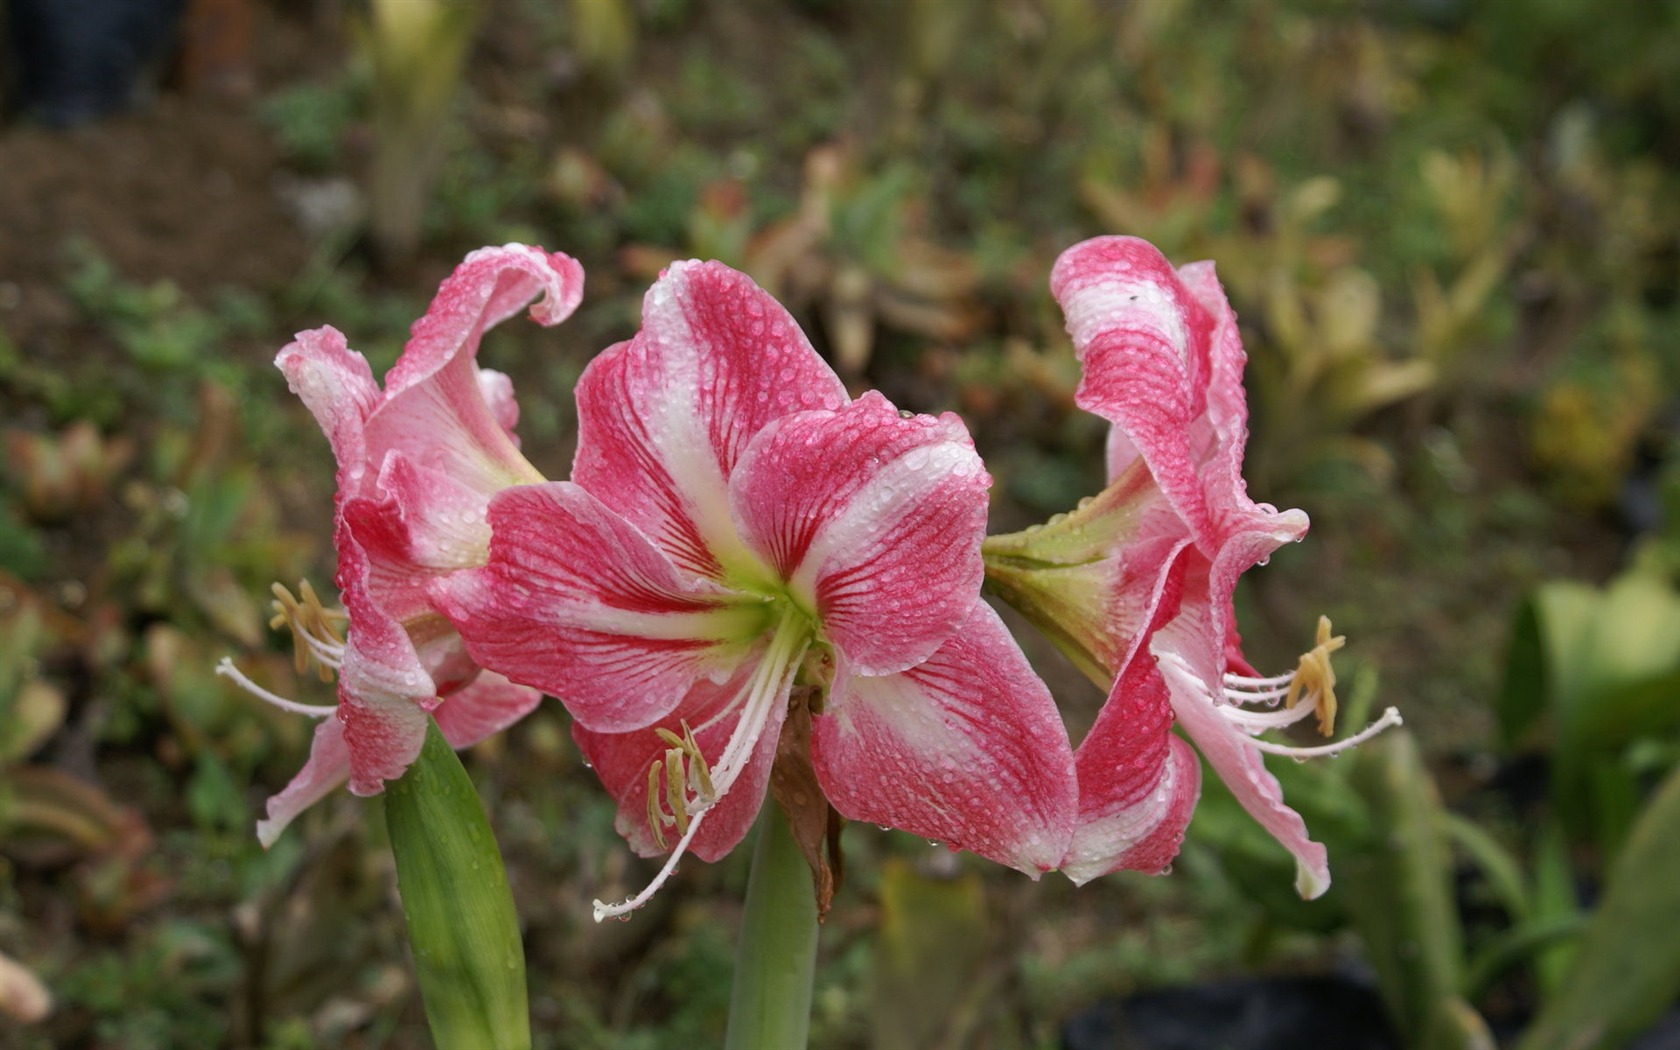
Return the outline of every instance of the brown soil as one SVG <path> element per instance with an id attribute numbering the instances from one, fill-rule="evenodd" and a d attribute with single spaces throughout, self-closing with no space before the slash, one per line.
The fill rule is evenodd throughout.
<path id="1" fill-rule="evenodd" d="M 283 208 L 274 181 L 280 153 L 265 128 L 250 112 L 251 100 L 303 74 L 338 48 L 304 23 L 285 19 L 265 6 L 258 8 L 250 94 L 166 92 L 139 109 L 65 132 L 17 124 L 0 129 L 0 324 L 25 353 L 39 357 L 76 351 L 53 342 L 75 313 L 62 288 L 66 244 L 84 239 L 127 279 L 144 283 L 167 278 L 196 298 L 225 285 L 272 289 L 296 273 L 308 252 L 304 234 Z"/>

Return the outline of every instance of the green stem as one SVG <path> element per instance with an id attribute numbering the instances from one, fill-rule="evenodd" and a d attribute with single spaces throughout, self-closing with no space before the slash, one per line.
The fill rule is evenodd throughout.
<path id="1" fill-rule="evenodd" d="M 386 786 L 385 809 L 401 897 L 426 1014 L 435 1044 L 442 1050 L 463 1047 L 527 1050 L 531 1046 L 524 956 L 515 908 L 502 860 L 479 797 L 463 765 L 431 720 L 422 752 L 401 779 Z"/>
<path id="2" fill-rule="evenodd" d="M 818 932 L 815 895 L 810 871 L 776 802 L 768 799 L 760 816 L 739 941 L 725 1050 L 761 1050 L 768 1047 L 796 1050 L 807 1045 Z"/>

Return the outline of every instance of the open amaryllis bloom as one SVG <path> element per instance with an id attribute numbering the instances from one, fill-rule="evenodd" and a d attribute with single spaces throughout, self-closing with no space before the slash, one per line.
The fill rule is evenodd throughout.
<path id="1" fill-rule="evenodd" d="M 380 389 L 363 357 L 331 326 L 301 333 L 275 362 L 318 420 L 338 460 L 334 535 L 344 612 L 325 611 L 306 584 L 299 597 L 276 585 L 277 626 L 290 625 L 297 645 L 300 671 L 312 660 L 325 677 L 338 674 L 337 706 L 303 705 L 261 689 L 225 659 L 218 670 L 249 691 L 287 710 L 321 718 L 308 763 L 285 789 L 270 800 L 258 836 L 268 845 L 298 813 L 347 780 L 355 794 L 374 795 L 411 765 L 424 741 L 429 713 L 453 746 L 469 746 L 517 720 L 538 703 L 540 692 L 479 668 L 428 596 L 428 583 L 485 562 L 491 538 L 485 510 L 496 491 L 544 480 L 520 453 L 513 429 L 518 415 L 510 380 L 475 363 L 480 341 L 487 329 L 525 308 L 540 325 L 555 325 L 571 314 L 581 300 L 583 272 L 573 258 L 520 244 L 472 252 L 441 287 Z"/>
<path id="2" fill-rule="evenodd" d="M 994 612 L 978 598 L 989 479 L 959 419 L 902 414 L 877 393 L 854 401 L 781 306 L 743 275 L 717 263 L 673 264 L 645 298 L 642 331 L 593 360 L 577 386 L 581 435 L 571 481 L 508 489 L 490 501 L 491 551 L 486 567 L 444 578 L 432 587 L 476 662 L 559 697 L 572 713 L 578 746 L 618 802 L 617 828 L 641 855 L 671 854 L 654 884 L 621 905 L 597 905 L 597 919 L 643 904 L 686 852 L 716 860 L 741 841 L 762 806 L 790 703 L 811 715 L 810 763 L 829 802 L 843 817 L 894 826 L 1038 875 L 1056 866 L 1066 851 L 1076 803 L 1072 753 L 1053 701 Z"/>
<path id="3" fill-rule="evenodd" d="M 1075 399 L 1080 406 L 1111 421 L 1109 488 L 1074 512 L 1039 529 L 987 541 L 987 572 L 991 585 L 1049 632 L 1089 675 L 1110 687 L 1109 698 L 1076 755 L 1081 809 L 1064 870 L 1079 883 L 1113 870 L 1161 871 L 1175 855 L 1200 789 L 1196 755 L 1169 731 L 1176 720 L 1247 811 L 1296 857 L 1301 895 L 1316 897 L 1329 886 L 1328 861 L 1263 765 L 1263 752 L 1308 757 L 1349 748 L 1401 719 L 1392 708 L 1363 732 L 1334 744 L 1304 748 L 1258 738 L 1316 714 L 1321 732 L 1332 732 L 1335 704 L 1329 654 L 1343 643 L 1322 623 L 1316 645 L 1288 674 L 1262 678 L 1242 659 L 1231 601 L 1239 575 L 1307 531 L 1306 514 L 1252 502 L 1240 471 L 1247 430 L 1241 377 L 1245 356 L 1232 312 L 1208 262 L 1174 269 L 1154 247 L 1134 237 L 1104 237 L 1078 244 L 1059 257 L 1050 281 L 1085 371 Z"/>

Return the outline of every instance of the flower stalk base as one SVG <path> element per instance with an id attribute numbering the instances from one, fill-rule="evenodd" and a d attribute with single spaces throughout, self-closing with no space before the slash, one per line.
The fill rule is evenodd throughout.
<path id="1" fill-rule="evenodd" d="M 818 934 L 817 908 L 810 870 L 777 803 L 769 799 L 759 817 L 738 949 L 725 1047 L 729 1050 L 754 1050 L 771 1046 L 796 1050 L 807 1045 Z"/>

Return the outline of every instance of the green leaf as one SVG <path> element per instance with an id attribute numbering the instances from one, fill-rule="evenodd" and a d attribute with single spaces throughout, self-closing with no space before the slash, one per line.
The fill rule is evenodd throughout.
<path id="1" fill-rule="evenodd" d="M 1673 874 L 1680 869 L 1680 773 L 1671 773 L 1634 827 L 1621 854 L 1616 858 L 1600 905 L 1587 924 L 1573 965 L 1556 995 L 1551 996 L 1521 1045 L 1522 1050 L 1572 1050 L 1583 1047 L 1612 1050 L 1638 1035 L 1668 1008 L 1680 992 L 1680 940 L 1669 934 L 1680 911 L 1680 882 Z"/>
<path id="2" fill-rule="evenodd" d="M 1561 922 L 1579 914 L 1574 873 L 1565 836 L 1556 822 L 1548 822 L 1535 845 L 1532 860 L 1533 876 L 1532 919 L 1543 922 Z M 1536 974 L 1544 996 L 1549 996 L 1560 984 L 1574 955 L 1575 945 L 1567 943 L 1553 945 L 1536 956 Z"/>
<path id="3" fill-rule="evenodd" d="M 1507 658 L 1506 679 L 1496 707 L 1507 744 L 1515 745 L 1543 714 L 1549 716 L 1553 750 L 1553 794 L 1556 811 L 1573 839 L 1613 846 L 1632 818 L 1638 786 L 1627 772 L 1622 756 L 1630 743 L 1672 730 L 1680 721 L 1680 708 L 1671 702 L 1680 681 L 1680 595 L 1661 574 L 1630 570 L 1602 591 L 1574 582 L 1556 582 L 1540 588 L 1518 611 Z"/>
<path id="4" fill-rule="evenodd" d="M 385 790 L 385 808 L 400 890 L 426 1013 L 435 1044 L 440 1048 L 477 1047 L 522 1050 L 531 1046 L 524 957 L 513 899 L 491 828 L 469 776 L 434 722 L 429 722 L 425 745 L 408 772 Z"/>
<path id="5" fill-rule="evenodd" d="M 1444 829 L 1453 843 L 1461 849 L 1475 863 L 1514 923 L 1520 922 L 1528 915 L 1530 908 L 1520 861 L 1484 829 L 1464 816 L 1444 810 Z"/>
<path id="6" fill-rule="evenodd" d="M 1338 878 L 1348 890 L 1344 898 L 1353 924 L 1362 937 L 1385 1002 L 1409 1047 L 1469 1048 L 1493 1045 L 1479 1017 L 1459 996 L 1463 971 L 1463 936 L 1449 882 L 1451 867 L 1442 811 L 1434 782 L 1423 765 L 1413 736 L 1397 729 L 1361 750 L 1350 782 L 1369 808 L 1373 825 L 1390 830 L 1338 864 Z"/>

